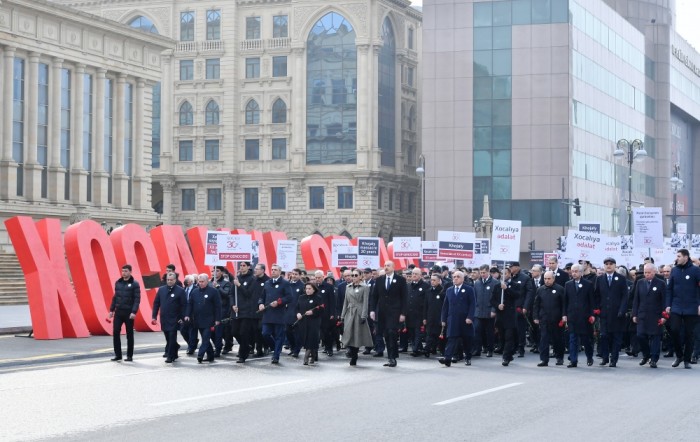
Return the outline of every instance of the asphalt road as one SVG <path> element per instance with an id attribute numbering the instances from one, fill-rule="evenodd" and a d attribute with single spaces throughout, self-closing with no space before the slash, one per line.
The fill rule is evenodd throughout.
<path id="1" fill-rule="evenodd" d="M 435 361 L 402 356 L 396 369 L 382 367 L 383 359 L 363 357 L 354 369 L 341 354 L 329 359 L 323 354 L 318 365 L 305 367 L 301 361 L 283 357 L 281 366 L 272 366 L 267 358 L 236 365 L 232 356 L 210 365 L 199 365 L 193 358 L 183 357 L 173 365 L 165 364 L 159 354 L 138 355 L 133 363 L 115 363 L 104 359 L 84 360 L 0 370 L 0 396 L 3 406 L 0 434 L 2 440 L 60 439 L 65 440 L 192 440 L 215 439 L 251 440 L 403 440 L 616 440 L 655 439 L 699 441 L 700 437 L 700 366 L 690 370 L 670 368 L 671 359 L 664 360 L 658 370 L 637 366 L 638 359 L 623 357 L 618 368 L 584 367 L 573 369 L 552 366 L 538 369 L 536 355 L 530 354 L 503 368 L 498 358 L 476 358 L 470 368 L 458 363 L 446 369 Z"/>

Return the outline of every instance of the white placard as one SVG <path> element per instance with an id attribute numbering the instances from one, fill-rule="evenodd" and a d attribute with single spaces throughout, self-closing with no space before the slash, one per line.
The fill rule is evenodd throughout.
<path id="1" fill-rule="evenodd" d="M 344 245 L 346 246 L 340 246 L 334 249 L 334 253 L 332 256 L 332 267 L 340 267 L 344 266 L 352 268 L 358 266 L 358 246 Z"/>
<path id="2" fill-rule="evenodd" d="M 223 231 L 206 231 L 206 240 L 205 259 L 204 264 L 212 266 L 226 265 L 226 261 L 219 260 L 218 247 L 218 236 L 225 236 L 229 234 L 229 232 Z"/>
<path id="3" fill-rule="evenodd" d="M 277 263 L 283 271 L 288 272 L 296 267 L 297 259 L 297 252 L 298 240 L 279 240 L 277 243 Z"/>
<path id="4" fill-rule="evenodd" d="M 421 257 L 421 237 L 393 237 L 393 259 L 413 259 Z"/>
<path id="5" fill-rule="evenodd" d="M 253 253 L 252 240 L 251 235 L 238 235 L 226 234 L 217 237 L 217 247 L 218 257 L 220 261 L 251 261 Z"/>
<path id="6" fill-rule="evenodd" d="M 472 232 L 438 231 L 438 254 L 441 259 L 472 259 L 474 256 L 474 249 L 475 234 Z"/>
<path id="7" fill-rule="evenodd" d="M 421 260 L 425 262 L 433 262 L 439 260 L 438 253 L 438 241 L 422 241 L 421 250 Z"/>
<path id="8" fill-rule="evenodd" d="M 379 244 L 380 242 L 379 238 L 373 237 L 357 237 L 357 244 L 358 249 L 357 254 L 357 267 L 362 268 L 367 268 L 378 269 L 380 266 L 380 251 Z"/>
<path id="9" fill-rule="evenodd" d="M 602 235 L 588 232 L 582 232 L 575 230 L 569 230 L 567 237 L 567 256 L 574 261 L 584 260 L 589 261 L 595 265 L 602 265 L 605 257 L 604 254 L 605 243 Z"/>
<path id="10" fill-rule="evenodd" d="M 522 229 L 520 220 L 501 220 L 495 219 L 493 222 L 493 229 L 491 245 L 491 260 L 502 261 L 519 261 L 521 235 Z"/>
<path id="11" fill-rule="evenodd" d="M 663 239 L 663 220 L 661 207 L 640 207 L 633 209 L 634 239 L 635 246 L 639 248 L 664 248 Z"/>
<path id="12" fill-rule="evenodd" d="M 676 223 L 676 229 L 677 233 L 682 234 L 688 234 L 687 229 L 687 223 Z"/>

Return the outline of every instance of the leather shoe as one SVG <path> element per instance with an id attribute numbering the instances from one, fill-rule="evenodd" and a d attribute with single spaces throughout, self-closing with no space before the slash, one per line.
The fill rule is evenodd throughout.
<path id="1" fill-rule="evenodd" d="M 563 359 L 557 359 L 556 365 L 559 366 L 563 365 Z"/>
<path id="2" fill-rule="evenodd" d="M 133 358 L 132 357 L 128 357 L 123 360 L 126 362 L 132 362 L 133 360 Z"/>
<path id="3" fill-rule="evenodd" d="M 698 358 L 695 356 L 691 358 L 690 363 L 693 364 L 697 364 Z"/>
<path id="4" fill-rule="evenodd" d="M 665 358 L 669 358 L 674 357 L 674 352 L 672 351 L 670 351 L 668 352 L 663 355 Z"/>
<path id="5" fill-rule="evenodd" d="M 504 366 L 508 366 L 510 361 L 509 359 L 503 359 L 502 364 Z"/>
<path id="6" fill-rule="evenodd" d="M 587 366 L 592 366 L 593 364 L 593 359 L 588 359 L 587 362 Z"/>
<path id="7" fill-rule="evenodd" d="M 279 364 L 279 360 L 277 359 L 272 359 L 271 364 L 275 364 L 275 365 Z"/>
<path id="8" fill-rule="evenodd" d="M 198 356 L 197 360 L 199 364 L 202 364 L 203 362 L 203 358 L 199 357 Z"/>
<path id="9" fill-rule="evenodd" d="M 213 363 L 215 362 L 215 358 L 213 357 L 211 358 L 207 358 L 207 360 L 209 363 Z"/>
<path id="10" fill-rule="evenodd" d="M 603 366 L 607 365 L 609 361 L 604 359 L 604 360 L 601 361 L 599 365 L 602 366 Z"/>
<path id="11" fill-rule="evenodd" d="M 369 349 L 367 349 L 363 351 L 362 354 L 365 355 L 369 355 L 371 354 L 371 350 Z"/>
<path id="12" fill-rule="evenodd" d="M 446 366 L 446 367 L 450 367 L 451 365 L 451 360 L 449 359 L 443 358 L 439 358 L 439 363 Z"/>
<path id="13" fill-rule="evenodd" d="M 649 364 L 650 368 L 657 368 L 657 362 L 655 361 L 651 361 Z"/>
<path id="14" fill-rule="evenodd" d="M 548 362 L 542 361 L 536 365 L 539 367 L 546 367 L 548 366 Z"/>
<path id="15" fill-rule="evenodd" d="M 485 356 L 489 357 L 493 357 L 493 351 L 488 351 L 487 355 Z"/>
<path id="16" fill-rule="evenodd" d="M 190 356 L 194 354 L 194 350 L 189 350 L 185 353 L 189 356 Z"/>
<path id="17" fill-rule="evenodd" d="M 161 356 L 164 358 L 167 358 L 168 354 L 167 356 L 167 353 L 165 353 Z"/>
<path id="18" fill-rule="evenodd" d="M 614 361 L 612 362 L 610 362 L 609 367 L 611 368 L 615 368 L 616 366 L 616 362 Z"/>
<path id="19" fill-rule="evenodd" d="M 389 361 L 383 365 L 386 367 L 396 367 L 397 365 L 397 363 L 395 359 L 389 359 Z"/>
<path id="20" fill-rule="evenodd" d="M 414 351 L 410 353 L 410 356 L 413 357 L 417 357 L 421 355 L 421 353 Z"/>
<path id="21" fill-rule="evenodd" d="M 645 365 L 649 360 L 649 358 L 643 357 L 639 364 L 641 366 Z"/>
<path id="22" fill-rule="evenodd" d="M 371 356 L 375 357 L 379 357 L 377 358 L 384 357 L 384 353 L 382 352 L 378 352 Z"/>
<path id="23" fill-rule="evenodd" d="M 525 354 L 524 350 L 520 350 L 517 357 L 519 358 L 523 358 L 524 356 L 524 352 Z"/>
<path id="24" fill-rule="evenodd" d="M 245 363 L 245 359 L 240 358 L 236 360 L 236 363 Z"/>
<path id="25" fill-rule="evenodd" d="M 123 359 L 120 357 L 114 357 L 109 360 L 113 361 L 120 361 Z"/>
<path id="26" fill-rule="evenodd" d="M 465 362 L 466 367 L 467 366 L 471 366 L 471 359 L 467 359 Z"/>
<path id="27" fill-rule="evenodd" d="M 673 368 L 678 367 L 682 361 L 680 358 L 676 358 L 672 365 Z"/>
<path id="28" fill-rule="evenodd" d="M 690 362 L 685 362 L 684 364 L 684 368 L 687 369 L 692 369 L 692 366 Z"/>
<path id="29" fill-rule="evenodd" d="M 172 363 L 173 361 L 173 359 L 169 358 L 168 357 L 165 361 L 165 363 Z"/>
<path id="30" fill-rule="evenodd" d="M 577 366 L 577 362 L 570 362 L 567 366 L 567 368 L 576 368 Z"/>

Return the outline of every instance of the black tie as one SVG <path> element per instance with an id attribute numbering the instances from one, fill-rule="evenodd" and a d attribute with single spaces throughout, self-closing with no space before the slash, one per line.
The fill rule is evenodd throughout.
<path id="1" fill-rule="evenodd" d="M 647 283 L 648 291 L 652 290 L 651 289 L 651 281 L 649 280 L 647 280 Z"/>
<path id="2" fill-rule="evenodd" d="M 386 280 L 386 290 L 388 291 L 390 287 L 391 281 L 391 280 L 387 275 Z"/>
<path id="3" fill-rule="evenodd" d="M 612 275 L 608 275 L 608 285 L 611 286 L 612 280 Z"/>

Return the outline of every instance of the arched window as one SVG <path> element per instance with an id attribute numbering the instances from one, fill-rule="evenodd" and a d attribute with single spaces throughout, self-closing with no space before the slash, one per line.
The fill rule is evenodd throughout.
<path id="1" fill-rule="evenodd" d="M 245 124 L 250 125 L 259 124 L 260 116 L 260 111 L 258 103 L 254 100 L 250 100 L 246 106 L 245 115 Z"/>
<path id="2" fill-rule="evenodd" d="M 191 12 L 181 12 L 180 17 L 180 41 L 194 41 L 194 14 Z"/>
<path id="3" fill-rule="evenodd" d="M 343 16 L 335 12 L 329 12 L 316 22 L 309 33 L 307 41 L 307 155 L 306 164 L 356 164 L 356 153 L 357 103 L 356 97 L 357 83 L 357 52 L 354 27 Z"/>
<path id="4" fill-rule="evenodd" d="M 205 119 L 206 125 L 219 125 L 219 107 L 217 103 L 213 100 L 212 100 L 207 103 L 205 111 Z"/>
<path id="5" fill-rule="evenodd" d="M 281 99 L 277 99 L 273 104 L 272 109 L 272 123 L 287 123 L 287 107 L 285 102 Z"/>
<path id="6" fill-rule="evenodd" d="M 378 144 L 381 151 L 381 165 L 386 166 L 395 166 L 396 135 L 395 118 L 396 106 L 395 102 L 396 92 L 396 48 L 393 27 L 388 17 L 383 20 L 382 35 L 383 44 L 378 56 L 379 65 L 378 98 Z"/>
<path id="7" fill-rule="evenodd" d="M 179 115 L 179 126 L 188 126 L 193 125 L 193 109 L 190 103 L 186 101 L 180 106 Z"/>
<path id="8" fill-rule="evenodd" d="M 156 34 L 160 34 L 157 29 L 151 20 L 143 16 L 138 16 L 132 20 L 127 24 L 130 26 L 142 30 L 142 31 Z"/>

